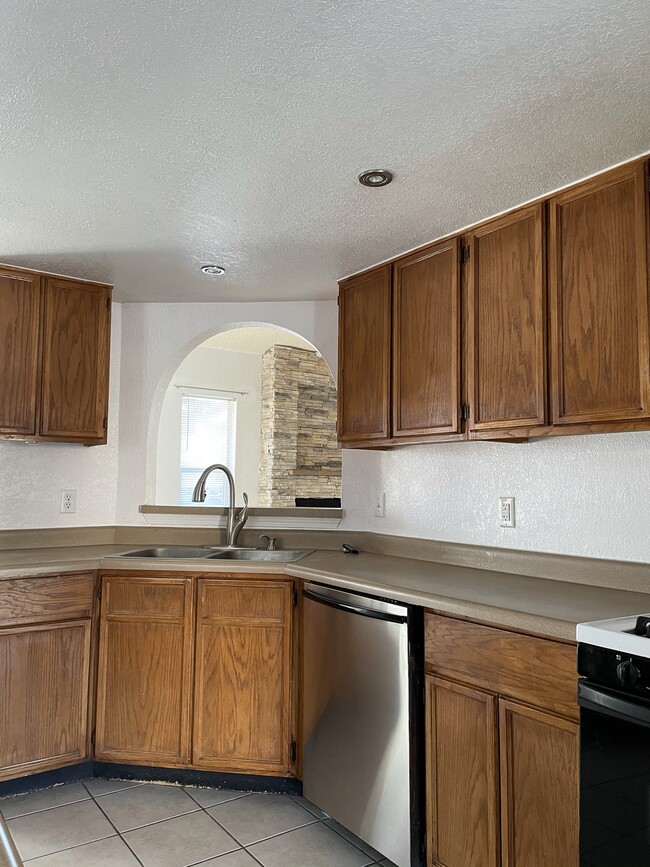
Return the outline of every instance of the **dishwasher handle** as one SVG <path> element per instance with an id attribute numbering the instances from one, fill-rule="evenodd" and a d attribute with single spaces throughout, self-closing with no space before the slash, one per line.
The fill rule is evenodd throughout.
<path id="1" fill-rule="evenodd" d="M 373 609 L 334 599 L 319 594 L 310 589 L 303 589 L 303 596 L 308 599 L 317 603 L 326 605 L 330 607 L 350 613 L 379 620 L 402 624 L 407 623 L 408 619 L 406 615 L 398 615 Z"/>

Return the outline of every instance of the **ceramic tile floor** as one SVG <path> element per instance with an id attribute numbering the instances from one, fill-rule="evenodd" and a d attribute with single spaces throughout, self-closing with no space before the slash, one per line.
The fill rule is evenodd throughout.
<path id="1" fill-rule="evenodd" d="M 0 808 L 26 867 L 187 867 L 200 864 L 204 867 L 364 867 L 370 865 L 395 866 L 304 799 L 299 797 L 93 779 L 0 800 Z"/>

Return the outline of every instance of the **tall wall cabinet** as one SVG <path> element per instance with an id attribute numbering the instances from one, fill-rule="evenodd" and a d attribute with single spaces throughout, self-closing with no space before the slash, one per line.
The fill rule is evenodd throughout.
<path id="1" fill-rule="evenodd" d="M 111 286 L 64 278 L 27 270 L 0 266 L 0 438 L 45 441 L 72 442 L 93 445 L 106 443 L 108 403 Z"/>
<path id="2" fill-rule="evenodd" d="M 438 242 L 340 283 L 339 302 L 340 337 L 339 440 L 344 447 L 386 447 L 411 442 L 481 439 L 523 439 L 579 433 L 650 429 L 650 319 L 648 307 L 648 225 L 649 197 L 647 161 L 638 160 L 495 219 L 488 220 L 455 237 Z"/>

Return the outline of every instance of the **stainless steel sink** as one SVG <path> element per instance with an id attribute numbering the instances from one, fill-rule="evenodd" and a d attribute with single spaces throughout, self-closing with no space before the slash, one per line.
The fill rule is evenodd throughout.
<path id="1" fill-rule="evenodd" d="M 185 559 L 206 558 L 213 553 L 214 549 L 203 547 L 164 546 L 160 547 L 153 547 L 125 552 L 113 556 L 122 557 L 145 558 L 174 559 Z"/>
<path id="2" fill-rule="evenodd" d="M 219 552 L 209 555 L 208 559 L 247 561 L 280 562 L 289 562 L 297 560 L 311 552 L 308 550 L 224 550 Z"/>

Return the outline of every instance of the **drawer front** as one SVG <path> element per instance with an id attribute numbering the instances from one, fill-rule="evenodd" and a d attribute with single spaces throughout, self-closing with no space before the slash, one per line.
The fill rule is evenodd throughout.
<path id="1" fill-rule="evenodd" d="M 244 579 L 216 580 L 199 580 L 199 593 L 201 617 L 205 620 L 250 620 L 283 623 L 286 618 L 286 603 L 289 581 L 249 580 Z"/>
<path id="2" fill-rule="evenodd" d="M 182 620 L 185 614 L 186 594 L 191 593 L 192 578 L 146 578 L 104 576 L 103 606 L 106 616 L 113 617 L 129 616 L 159 620 Z"/>
<path id="3" fill-rule="evenodd" d="M 95 576 L 92 572 L 87 574 L 11 579 L 0 582 L 0 626 L 5 626 L 86 618 L 92 615 Z"/>
<path id="4" fill-rule="evenodd" d="M 428 611 L 425 616 L 425 662 L 429 671 L 543 708 L 571 718 L 578 718 L 576 650 L 573 645 L 521 634 L 446 617 Z"/>

